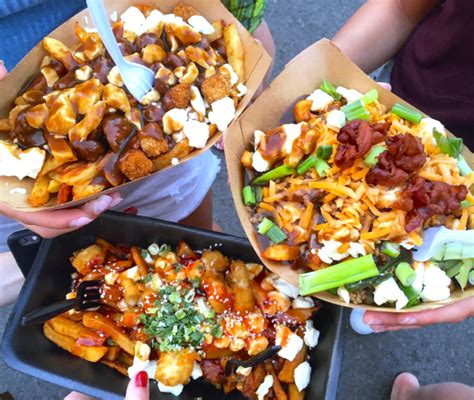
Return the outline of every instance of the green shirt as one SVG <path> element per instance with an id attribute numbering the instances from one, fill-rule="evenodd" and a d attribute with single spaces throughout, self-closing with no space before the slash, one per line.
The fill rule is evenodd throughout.
<path id="1" fill-rule="evenodd" d="M 222 2 L 231 13 L 252 33 L 256 30 L 262 21 L 266 6 L 266 0 L 222 0 Z"/>

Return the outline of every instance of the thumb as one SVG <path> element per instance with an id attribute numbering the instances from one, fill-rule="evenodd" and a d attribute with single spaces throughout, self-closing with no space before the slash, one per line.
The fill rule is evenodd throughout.
<path id="1" fill-rule="evenodd" d="M 144 371 L 139 371 L 135 376 L 129 383 L 127 389 L 126 393 L 125 400 L 149 400 L 149 390 L 148 383 L 149 385 L 148 374 Z"/>
<path id="2" fill-rule="evenodd" d="M 7 75 L 7 71 L 4 65 L 4 63 L 1 59 L 0 61 L 0 80 L 1 80 Z"/>

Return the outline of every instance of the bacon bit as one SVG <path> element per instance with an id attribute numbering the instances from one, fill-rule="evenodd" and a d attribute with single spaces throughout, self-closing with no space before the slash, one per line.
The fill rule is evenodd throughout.
<path id="1" fill-rule="evenodd" d="M 407 212 L 405 224 L 405 231 L 411 232 L 421 227 L 426 220 L 436 215 L 450 215 L 459 210 L 461 201 L 465 200 L 468 192 L 466 186 L 462 185 L 452 185 L 442 182 L 433 182 L 427 181 L 419 176 L 416 176 L 411 179 L 408 186 L 402 193 L 399 199 L 393 204 L 393 208 Z"/>
<path id="2" fill-rule="evenodd" d="M 83 338 L 79 338 L 76 340 L 76 344 L 80 346 L 93 347 L 98 346 L 102 346 L 107 338 L 105 337 L 96 338 L 90 337 L 87 337 Z"/>
<path id="3" fill-rule="evenodd" d="M 365 156 L 374 144 L 383 141 L 390 127 L 391 123 L 379 124 L 370 124 L 369 122 L 362 120 L 354 120 L 343 127 L 339 132 L 337 136 L 338 141 L 341 143 L 337 148 L 335 156 L 335 164 L 341 169 L 346 169 L 352 167 L 356 159 Z"/>

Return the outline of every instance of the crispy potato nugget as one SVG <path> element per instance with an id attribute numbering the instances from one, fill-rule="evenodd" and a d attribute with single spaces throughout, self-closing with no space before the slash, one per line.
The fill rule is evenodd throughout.
<path id="1" fill-rule="evenodd" d="M 43 331 L 46 337 L 58 346 L 74 355 L 84 359 L 91 362 L 98 362 L 107 352 L 108 348 L 104 346 L 82 346 L 77 344 L 75 339 L 69 336 L 64 335 L 59 333 L 55 331 L 49 322 L 48 322 L 43 325 Z"/>
<path id="2" fill-rule="evenodd" d="M 230 268 L 231 284 L 231 288 L 234 294 L 235 298 L 234 305 L 234 309 L 238 312 L 250 312 L 254 310 L 255 306 L 254 298 L 252 289 L 250 283 L 249 274 L 243 262 L 238 259 L 231 264 Z"/>
<path id="3" fill-rule="evenodd" d="M 106 253 L 105 249 L 98 245 L 95 244 L 90 246 L 75 253 L 74 254 L 71 260 L 71 262 L 75 269 L 82 275 L 87 275 L 92 269 L 95 265 L 100 264 L 104 261 Z"/>
<path id="4" fill-rule="evenodd" d="M 231 92 L 231 87 L 229 79 L 225 76 L 221 74 L 216 74 L 204 80 L 201 85 L 201 91 L 209 104 L 210 104 L 223 98 L 230 96 Z"/>
<path id="5" fill-rule="evenodd" d="M 297 258 L 300 254 L 299 246 L 292 246 L 284 244 L 278 244 L 267 247 L 263 253 L 263 257 L 273 260 L 278 261 L 287 261 L 292 260 Z"/>
<path id="6" fill-rule="evenodd" d="M 189 380 L 192 373 L 194 362 L 198 357 L 196 353 L 191 351 L 184 351 L 180 352 L 162 352 L 158 361 L 157 367 L 155 375 L 155 379 L 167 386 L 175 386 L 181 384 L 186 384 Z"/>
<path id="7" fill-rule="evenodd" d="M 33 207 L 45 205 L 50 199 L 50 194 L 48 190 L 50 179 L 47 177 L 43 176 L 37 178 L 34 183 L 33 187 L 29 196 L 28 197 L 28 201 Z"/>
<path id="8" fill-rule="evenodd" d="M 189 18 L 195 15 L 200 15 L 200 13 L 193 7 L 185 4 L 181 4 L 181 3 L 176 5 L 172 12 L 174 14 L 177 16 L 181 17 L 183 20 L 187 22 Z"/>
<path id="9" fill-rule="evenodd" d="M 239 33 L 234 23 L 231 23 L 223 28 L 223 34 L 225 42 L 226 48 L 226 52 L 229 64 L 232 66 L 235 72 L 239 77 L 240 82 L 245 82 L 244 52 L 243 47 Z"/>
<path id="10" fill-rule="evenodd" d="M 181 109 L 185 109 L 189 105 L 191 98 L 191 86 L 185 83 L 181 83 L 176 85 L 169 89 L 163 99 L 164 109 L 168 111 L 175 108 Z"/>
<path id="11" fill-rule="evenodd" d="M 126 152 L 120 159 L 118 165 L 120 170 L 127 178 L 131 180 L 135 180 L 143 177 L 148 175 L 152 172 L 153 168 L 153 163 L 142 151 L 133 149 Z"/>
<path id="12" fill-rule="evenodd" d="M 223 255 L 220 251 L 214 250 L 205 250 L 202 255 L 201 260 L 207 269 L 210 269 L 218 272 L 222 272 L 226 270 L 229 266 L 229 262 L 228 258 Z"/>

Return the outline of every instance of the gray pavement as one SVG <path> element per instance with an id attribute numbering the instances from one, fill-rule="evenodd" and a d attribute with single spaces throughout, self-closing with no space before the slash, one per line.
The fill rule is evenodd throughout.
<path id="1" fill-rule="evenodd" d="M 474 375 L 472 365 L 472 337 L 474 333 L 474 319 L 455 325 L 445 325 L 410 331 L 379 334 L 364 337 L 354 334 L 347 325 L 347 312 L 343 332 L 343 347 L 344 355 L 337 400 L 355 399 L 376 400 L 388 398 L 391 383 L 396 374 L 403 371 L 410 371 L 418 375 L 422 384 L 427 384 L 446 381 L 456 381 L 474 385 Z M 278 50 L 274 73 L 278 73 L 292 57 L 316 40 L 322 37 L 331 37 L 343 23 L 363 1 L 359 0 L 319 0 L 303 1 L 269 0 L 267 20 L 273 33 Z M 7 367 L 0 354 L 0 392 L 10 391 L 17 400 L 44 399 L 62 399 L 67 391 L 58 387 L 21 374 Z M 244 235 L 233 207 L 231 196 L 227 186 L 227 176 L 222 155 L 220 154 L 223 167 L 214 187 L 214 209 L 216 222 L 228 233 Z M 11 307 L 0 308 L 0 335 L 2 335 Z"/>

